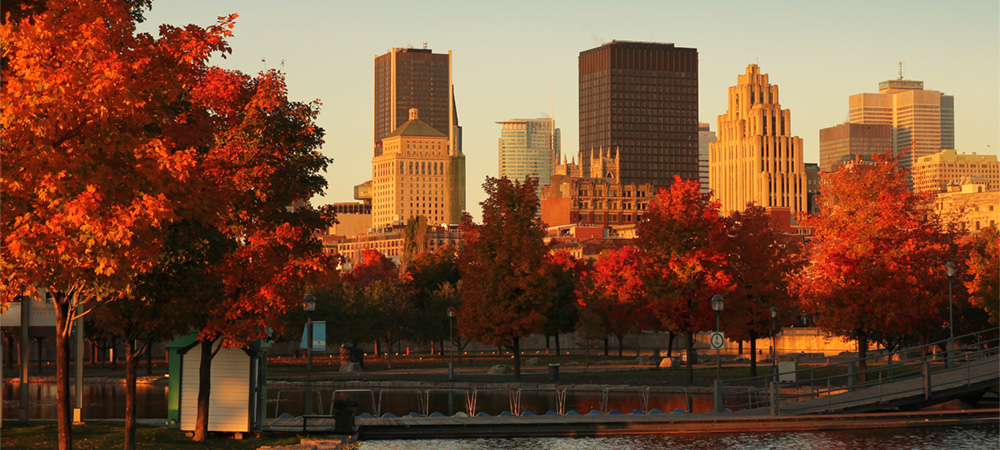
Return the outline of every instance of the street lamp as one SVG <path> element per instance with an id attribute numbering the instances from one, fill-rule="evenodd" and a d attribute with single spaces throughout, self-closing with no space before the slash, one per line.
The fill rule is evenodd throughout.
<path id="1" fill-rule="evenodd" d="M 304 415 L 312 415 L 312 400 L 311 377 L 312 358 L 313 336 L 313 330 L 311 317 L 311 313 L 315 310 L 316 300 L 312 294 L 306 294 L 303 300 L 303 309 L 307 316 L 307 348 L 307 381 L 305 395 L 305 410 Z"/>
<path id="2" fill-rule="evenodd" d="M 454 347 L 453 330 L 452 319 L 454 316 L 454 308 L 450 307 L 447 310 L 447 315 L 449 323 L 449 342 L 453 347 L 453 351 L 449 354 L 448 377 L 449 381 L 454 379 L 454 353 L 455 351 Z"/>
<path id="3" fill-rule="evenodd" d="M 956 265 L 952 262 L 948 262 L 945 264 L 946 274 L 948 279 L 949 291 L 949 338 L 947 342 L 947 356 L 946 360 L 948 366 L 951 366 L 955 344 L 954 339 L 953 314 L 952 286 L 952 282 L 957 270 Z"/>
<path id="4" fill-rule="evenodd" d="M 715 412 L 722 412 L 721 368 L 721 345 L 712 345 L 716 346 L 717 360 L 717 376 L 715 384 Z M 716 333 L 720 332 L 720 315 L 724 307 L 724 300 L 722 296 L 716 293 L 711 299 L 711 306 L 716 318 Z"/>
<path id="5" fill-rule="evenodd" d="M 770 308 L 771 330 L 771 336 L 772 370 L 772 375 L 776 375 L 776 355 L 775 332 L 775 322 L 777 315 L 777 309 L 774 305 Z"/>

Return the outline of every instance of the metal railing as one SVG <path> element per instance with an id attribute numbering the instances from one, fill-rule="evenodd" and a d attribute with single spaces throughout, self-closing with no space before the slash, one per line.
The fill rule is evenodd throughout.
<path id="1" fill-rule="evenodd" d="M 966 370 L 965 384 L 973 383 L 973 369 L 984 364 L 996 364 L 989 357 L 997 355 L 1000 342 L 1000 327 L 956 337 L 954 341 L 966 341 L 967 345 L 948 351 L 925 354 L 927 349 L 947 347 L 948 339 L 887 353 L 878 353 L 862 359 L 855 359 L 838 363 L 807 367 L 791 371 L 779 371 L 755 377 L 723 380 L 722 394 L 726 399 L 726 404 L 735 409 L 772 407 L 772 414 L 779 414 L 781 404 L 821 398 L 825 398 L 825 411 L 831 411 L 849 404 L 867 401 L 882 404 L 888 395 L 896 396 L 923 392 L 929 399 L 933 385 L 934 373 L 960 366 Z M 902 384 L 897 382 L 904 380 L 924 378 L 924 383 Z M 920 353 L 925 355 L 894 362 L 895 357 L 903 358 L 913 353 Z M 793 376 L 795 381 L 774 384 L 780 378 Z M 861 361 L 866 361 L 867 370 L 857 370 Z M 892 382 L 891 392 L 886 392 L 885 387 Z M 887 359 L 886 363 L 878 362 L 883 358 Z M 851 396 L 840 396 L 849 392 Z"/>

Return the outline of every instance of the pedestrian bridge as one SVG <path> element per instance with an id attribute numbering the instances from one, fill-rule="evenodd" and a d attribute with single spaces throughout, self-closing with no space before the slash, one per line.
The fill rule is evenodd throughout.
<path id="1" fill-rule="evenodd" d="M 799 415 L 837 413 L 861 413 L 890 410 L 914 410 L 957 399 L 974 403 L 986 395 L 996 398 L 1000 384 L 1000 328 L 993 329 L 957 337 L 952 342 L 963 343 L 957 348 L 945 341 L 866 358 L 867 370 L 858 370 L 861 360 L 811 367 L 795 370 L 783 370 L 765 376 L 722 381 L 721 400 L 729 408 L 748 415 Z M 953 348 L 953 350 L 913 357 L 933 348 Z"/>

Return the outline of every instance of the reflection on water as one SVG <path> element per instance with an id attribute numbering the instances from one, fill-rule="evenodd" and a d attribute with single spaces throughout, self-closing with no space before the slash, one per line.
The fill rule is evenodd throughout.
<path id="1" fill-rule="evenodd" d="M 102 419 L 125 418 L 125 395 L 124 384 L 84 384 L 83 389 L 83 419 Z M 56 385 L 52 383 L 31 383 L 28 390 L 28 419 L 56 419 Z M 165 418 L 167 409 L 167 387 L 162 385 L 137 385 L 137 395 L 136 410 L 137 418 Z M 20 383 L 4 383 L 3 388 L 3 418 L 18 418 L 20 403 Z M 75 399 L 75 386 L 71 383 L 70 389 L 71 398 Z M 75 400 L 71 400 L 71 407 L 75 407 Z"/>
<path id="2" fill-rule="evenodd" d="M 595 438 L 513 438 L 491 439 L 448 439 L 396 441 L 364 441 L 361 446 L 361 450 L 401 450 L 433 448 L 443 450 L 486 450 L 559 449 L 590 450 L 618 449 L 629 450 L 705 450 L 722 448 L 728 450 L 840 450 L 869 449 L 890 450 L 957 449 L 968 450 L 995 450 L 1000 438 L 1000 426 L 979 426 L 975 427 L 945 427 L 880 430 L 831 431 L 773 433 L 746 433 L 691 435 L 647 436 L 622 436 Z"/>
<path id="3" fill-rule="evenodd" d="M 494 416 L 506 411 L 512 411 L 519 406 L 520 412 L 531 412 L 538 415 L 559 410 L 559 401 L 555 389 L 521 389 L 520 402 L 512 404 L 512 392 L 508 389 L 481 389 L 476 393 L 474 406 L 469 403 L 468 390 L 437 389 L 428 391 L 413 389 L 388 389 L 371 389 L 371 394 L 364 392 L 352 396 L 360 401 L 359 412 L 381 415 L 387 413 L 403 416 L 415 412 L 420 414 L 438 412 L 449 416 L 461 412 L 486 413 Z M 644 405 L 642 392 L 638 389 L 611 390 L 606 397 L 607 406 L 601 407 L 605 399 L 600 390 L 587 390 L 568 388 L 565 399 L 565 411 L 574 410 L 583 414 L 596 410 L 615 410 L 624 414 L 637 409 L 642 410 L 658 409 L 664 412 L 670 412 L 676 409 L 687 410 L 689 400 L 694 412 L 708 412 L 714 409 L 712 394 L 708 393 L 682 393 L 650 392 Z M 304 394 L 301 389 L 281 389 L 273 388 L 268 391 L 268 416 L 273 418 L 285 413 L 298 416 L 303 414 Z M 332 414 L 333 389 L 314 389 L 313 403 L 317 413 Z M 738 399 L 726 398 L 733 401 Z"/>

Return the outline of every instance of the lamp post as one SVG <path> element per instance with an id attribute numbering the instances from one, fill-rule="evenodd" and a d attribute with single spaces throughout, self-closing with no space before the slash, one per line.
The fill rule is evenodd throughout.
<path id="1" fill-rule="evenodd" d="M 949 338 L 947 342 L 947 354 L 946 361 L 949 368 L 952 364 L 952 359 L 955 345 L 954 338 L 953 315 L 952 283 L 952 282 L 957 270 L 956 265 L 952 262 L 948 262 L 945 264 L 946 274 L 948 279 L 949 291 Z"/>
<path id="2" fill-rule="evenodd" d="M 455 350 L 454 347 L 453 330 L 452 319 L 454 316 L 454 310 L 451 306 L 447 310 L 447 314 L 449 325 L 449 342 L 453 347 L 453 351 L 449 353 L 448 377 L 449 381 L 454 380 L 454 354 Z"/>
<path id="3" fill-rule="evenodd" d="M 723 403 L 722 398 L 721 373 L 721 346 L 716 346 L 717 360 L 717 377 L 715 383 L 715 393 L 714 397 L 715 409 L 716 412 L 721 412 Z M 724 307 L 724 300 L 722 296 L 716 293 L 711 299 L 711 306 L 716 318 L 716 333 L 720 332 L 720 315 Z"/>
<path id="4" fill-rule="evenodd" d="M 770 308 L 771 330 L 771 336 L 772 370 L 772 375 L 776 375 L 776 356 L 775 333 L 775 322 L 777 315 L 777 309 L 774 305 Z"/>
<path id="5" fill-rule="evenodd" d="M 307 352 L 307 380 L 305 394 L 305 408 L 304 415 L 312 415 L 312 400 L 311 377 L 312 358 L 313 336 L 313 330 L 311 317 L 311 313 L 315 310 L 316 300 L 312 294 L 306 294 L 303 300 L 303 309 L 307 316 L 307 344 L 306 348 Z"/>

